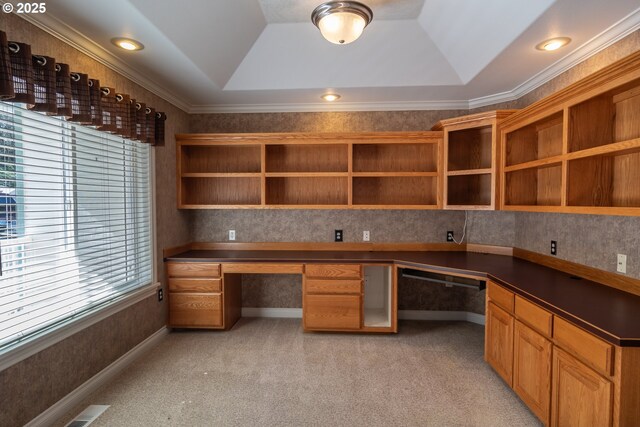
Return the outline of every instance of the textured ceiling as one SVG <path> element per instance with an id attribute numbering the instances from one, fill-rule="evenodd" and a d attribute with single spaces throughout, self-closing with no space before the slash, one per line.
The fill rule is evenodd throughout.
<path id="1" fill-rule="evenodd" d="M 374 11 L 374 20 L 355 43 L 343 46 L 327 43 L 310 21 L 311 12 L 320 0 L 191 0 L 184 2 L 168 0 L 57 0 L 47 3 L 47 14 L 23 16 L 99 59 L 184 109 L 193 112 L 222 111 L 291 111 L 468 108 L 514 99 L 550 79 L 568 67 L 640 27 L 640 5 L 637 0 L 406 0 L 363 0 Z M 534 45 L 553 36 L 569 36 L 574 40 L 569 46 L 553 53 L 535 51 Z M 146 48 L 139 52 L 123 52 L 108 41 L 115 36 L 127 36 L 141 41 Z M 319 96 L 329 90 L 342 94 L 340 101 L 330 104 L 321 101 Z"/>

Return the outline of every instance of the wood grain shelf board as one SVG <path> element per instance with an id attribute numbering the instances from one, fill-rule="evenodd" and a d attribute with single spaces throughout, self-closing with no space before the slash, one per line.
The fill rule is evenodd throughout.
<path id="1" fill-rule="evenodd" d="M 484 168 L 482 169 L 458 170 L 454 171 L 448 171 L 446 175 L 449 176 L 457 176 L 474 175 L 478 175 L 491 174 L 493 169 L 489 168 Z"/>
<path id="2" fill-rule="evenodd" d="M 536 160 L 504 167 L 504 172 L 507 173 L 527 169 L 535 168 L 557 164 L 561 164 L 566 157 L 562 155 L 557 155 L 559 156 L 555 156 Z"/>
<path id="3" fill-rule="evenodd" d="M 277 178 L 298 177 L 302 178 L 325 177 L 347 177 L 349 176 L 348 172 L 266 172 L 265 175 L 266 178 Z"/>
<path id="4" fill-rule="evenodd" d="M 259 178 L 263 175 L 260 173 L 239 173 L 241 172 L 235 173 L 182 173 L 181 177 L 184 178 Z"/>
<path id="5" fill-rule="evenodd" d="M 372 141 L 379 143 L 406 143 L 408 139 L 414 142 L 432 143 L 437 144 L 442 138 L 442 131 L 423 131 L 421 132 L 367 132 L 349 133 L 345 132 L 327 133 L 298 132 L 286 133 L 210 133 L 188 134 L 176 134 L 176 139 L 183 144 L 194 145 L 206 145 L 214 143 L 227 144 L 231 142 L 264 144 L 298 144 L 302 142 L 308 144 L 317 141 L 321 143 L 342 144 L 346 142 L 365 143 Z"/>
<path id="6" fill-rule="evenodd" d="M 628 140 L 609 144 L 572 152 L 566 155 L 566 160 L 571 160 L 600 155 L 611 155 L 631 153 L 631 152 L 640 151 L 640 137 Z"/>
<path id="7" fill-rule="evenodd" d="M 439 172 L 353 172 L 352 175 L 354 177 L 437 177 Z"/>

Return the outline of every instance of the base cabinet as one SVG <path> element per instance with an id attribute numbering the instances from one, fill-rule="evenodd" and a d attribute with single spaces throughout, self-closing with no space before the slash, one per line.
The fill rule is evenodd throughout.
<path id="1" fill-rule="evenodd" d="M 515 321 L 514 334 L 514 352 L 513 389 L 518 395 L 545 425 L 549 425 L 550 405 L 551 381 L 552 342 L 519 321 Z"/>
<path id="2" fill-rule="evenodd" d="M 513 357 L 513 340 L 514 320 L 511 315 L 491 302 L 487 304 L 486 320 L 485 353 L 486 360 L 493 368 L 504 380 L 507 384 L 512 385 Z"/>
<path id="3" fill-rule="evenodd" d="M 552 400 L 553 404 L 551 424 L 552 427 L 603 427 L 610 426 L 612 422 L 612 383 L 604 378 L 569 354 L 556 347 L 553 353 L 553 389 Z"/>
<path id="4" fill-rule="evenodd" d="M 329 330 L 356 329 L 360 329 L 362 321 L 361 318 L 361 297 L 358 295 L 306 295 L 304 299 L 304 325 L 305 329 Z"/>

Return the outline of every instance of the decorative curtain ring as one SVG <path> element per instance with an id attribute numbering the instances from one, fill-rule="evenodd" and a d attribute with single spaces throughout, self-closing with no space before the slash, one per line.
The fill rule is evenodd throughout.
<path id="1" fill-rule="evenodd" d="M 136 103 L 136 110 L 140 110 L 142 107 L 143 106 L 139 103 Z"/>
<path id="2" fill-rule="evenodd" d="M 12 53 L 16 54 L 20 51 L 20 47 L 17 43 L 13 42 L 9 42 L 8 44 L 8 48 L 10 49 Z"/>
<path id="3" fill-rule="evenodd" d="M 107 87 L 103 87 L 100 89 L 103 95 L 108 96 L 110 93 L 110 89 Z"/>
<path id="4" fill-rule="evenodd" d="M 147 107 L 145 110 L 145 114 L 151 114 L 151 108 Z"/>
<path id="5" fill-rule="evenodd" d="M 80 81 L 80 74 L 78 73 L 71 73 L 70 76 L 72 80 L 76 82 Z"/>
<path id="6" fill-rule="evenodd" d="M 56 64 L 55 67 L 55 71 L 57 72 L 61 72 L 62 69 L 60 65 L 58 64 Z"/>
<path id="7" fill-rule="evenodd" d="M 47 63 L 47 59 L 43 56 L 37 55 L 33 55 L 33 56 L 36 60 L 38 65 L 41 66 L 45 66 Z"/>
<path id="8" fill-rule="evenodd" d="M 120 94 L 116 94 L 116 99 L 118 102 L 122 102 L 124 99 L 124 97 Z"/>

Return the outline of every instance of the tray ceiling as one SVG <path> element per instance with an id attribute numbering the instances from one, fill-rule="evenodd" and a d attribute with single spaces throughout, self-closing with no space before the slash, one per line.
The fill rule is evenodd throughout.
<path id="1" fill-rule="evenodd" d="M 333 45 L 324 40 L 310 21 L 310 14 L 321 0 L 192 0 L 185 2 L 162 0 L 59 0 L 47 3 L 47 15 L 29 15 L 29 20 L 62 38 L 189 112 L 246 111 L 395 110 L 402 109 L 469 108 L 514 99 L 550 79 L 565 69 L 640 27 L 640 9 L 636 0 L 536 0 L 363 0 L 374 11 L 374 19 L 357 42 L 343 46 Z M 569 36 L 574 40 L 569 46 L 553 53 L 535 51 L 534 45 L 552 36 Z M 141 52 L 124 52 L 112 46 L 109 41 L 116 36 L 132 37 L 146 45 Z M 333 90 L 343 95 L 339 103 L 327 104 L 320 100 L 320 95 Z"/>

